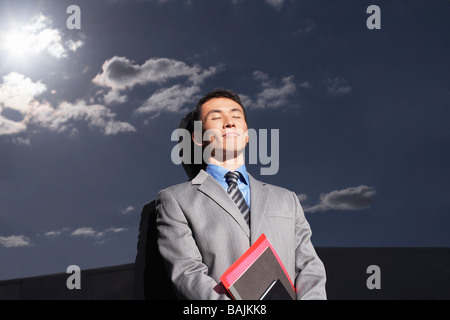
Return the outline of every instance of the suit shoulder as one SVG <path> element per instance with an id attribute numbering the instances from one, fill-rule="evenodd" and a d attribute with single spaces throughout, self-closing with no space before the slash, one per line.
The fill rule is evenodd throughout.
<path id="1" fill-rule="evenodd" d="M 191 181 L 187 181 L 185 182 L 179 183 L 168 187 L 160 190 L 158 193 L 158 195 L 162 194 L 167 193 L 175 194 L 179 192 L 186 192 L 186 189 L 192 186 L 192 185 Z"/>
<path id="2" fill-rule="evenodd" d="M 271 191 L 282 194 L 290 195 L 293 193 L 295 193 L 291 190 L 287 189 L 287 188 L 272 184 L 267 183 L 257 180 L 256 181 L 266 187 Z"/>
<path id="3" fill-rule="evenodd" d="M 293 191 L 288 189 L 284 187 L 278 186 L 279 185 L 267 184 L 266 182 L 266 186 L 267 186 L 272 190 L 282 193 L 291 194 L 293 193 Z"/>
<path id="4" fill-rule="evenodd" d="M 287 188 L 272 184 L 266 183 L 255 179 L 256 183 L 260 184 L 262 188 L 267 188 L 269 192 L 271 195 L 276 197 L 281 200 L 282 199 L 289 202 L 293 200 L 296 195 L 296 193 L 291 190 L 287 189 Z"/>

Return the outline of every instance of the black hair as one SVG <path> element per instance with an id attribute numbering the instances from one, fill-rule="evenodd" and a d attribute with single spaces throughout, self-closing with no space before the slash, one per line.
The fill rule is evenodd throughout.
<path id="1" fill-rule="evenodd" d="M 226 98 L 232 100 L 240 105 L 243 111 L 245 120 L 247 123 L 247 116 L 245 108 L 238 94 L 237 94 L 231 90 L 227 89 L 223 89 L 219 88 L 220 89 L 215 89 L 207 94 L 199 100 L 192 112 L 192 117 L 193 121 L 197 121 L 200 120 L 201 112 L 201 108 L 203 104 L 212 99 L 217 98 Z"/>
<path id="2" fill-rule="evenodd" d="M 191 156 L 190 163 L 185 163 L 183 160 L 182 164 L 183 168 L 187 175 L 189 180 L 193 179 L 199 172 L 200 170 L 204 170 L 207 168 L 202 156 L 202 163 L 198 164 L 195 163 L 194 155 L 196 151 L 195 150 L 202 147 L 195 144 L 192 139 L 188 139 L 190 140 L 190 144 Z M 192 116 L 193 112 L 189 112 L 179 123 L 178 128 L 188 130 L 188 132 L 192 134 L 194 130 L 194 121 Z M 179 153 L 180 158 L 184 157 L 183 156 L 183 150 L 180 150 Z M 182 138 L 180 135 L 179 142 L 181 142 Z"/>

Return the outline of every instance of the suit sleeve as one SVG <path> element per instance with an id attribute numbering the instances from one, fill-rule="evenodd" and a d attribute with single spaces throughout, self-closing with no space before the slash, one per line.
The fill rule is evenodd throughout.
<path id="1" fill-rule="evenodd" d="M 163 190 L 158 195 L 156 201 L 158 241 L 158 246 L 165 263 L 169 276 L 173 283 L 177 295 L 180 299 L 197 300 L 229 300 L 224 287 L 218 284 L 215 280 L 208 276 L 208 268 L 202 261 L 202 257 L 194 239 L 187 219 L 181 207 L 171 193 L 167 190 Z"/>
<path id="2" fill-rule="evenodd" d="M 327 299 L 325 286 L 326 280 L 326 275 L 323 263 L 318 256 L 311 242 L 311 228 L 305 217 L 304 212 L 295 193 L 293 193 L 295 208 L 295 217 L 296 255 L 296 272 L 297 276 L 295 280 L 295 285 L 297 293 L 297 299 L 323 300 Z"/>

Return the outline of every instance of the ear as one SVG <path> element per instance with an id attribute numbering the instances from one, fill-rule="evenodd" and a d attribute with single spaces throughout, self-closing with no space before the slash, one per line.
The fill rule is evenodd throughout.
<path id="1" fill-rule="evenodd" d="M 195 144 L 198 146 L 203 146 L 202 135 L 202 133 L 198 131 L 193 131 L 195 132 L 192 132 L 191 136 L 194 143 Z"/>
<path id="2" fill-rule="evenodd" d="M 249 142 L 249 137 L 248 130 L 246 130 L 244 134 L 245 134 L 245 143 L 248 144 Z"/>

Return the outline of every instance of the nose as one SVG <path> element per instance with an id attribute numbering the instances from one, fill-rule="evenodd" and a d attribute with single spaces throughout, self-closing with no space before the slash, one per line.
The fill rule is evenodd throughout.
<path id="1" fill-rule="evenodd" d="M 224 124 L 224 128 L 235 128 L 236 126 L 231 117 L 229 117 L 225 119 Z"/>

